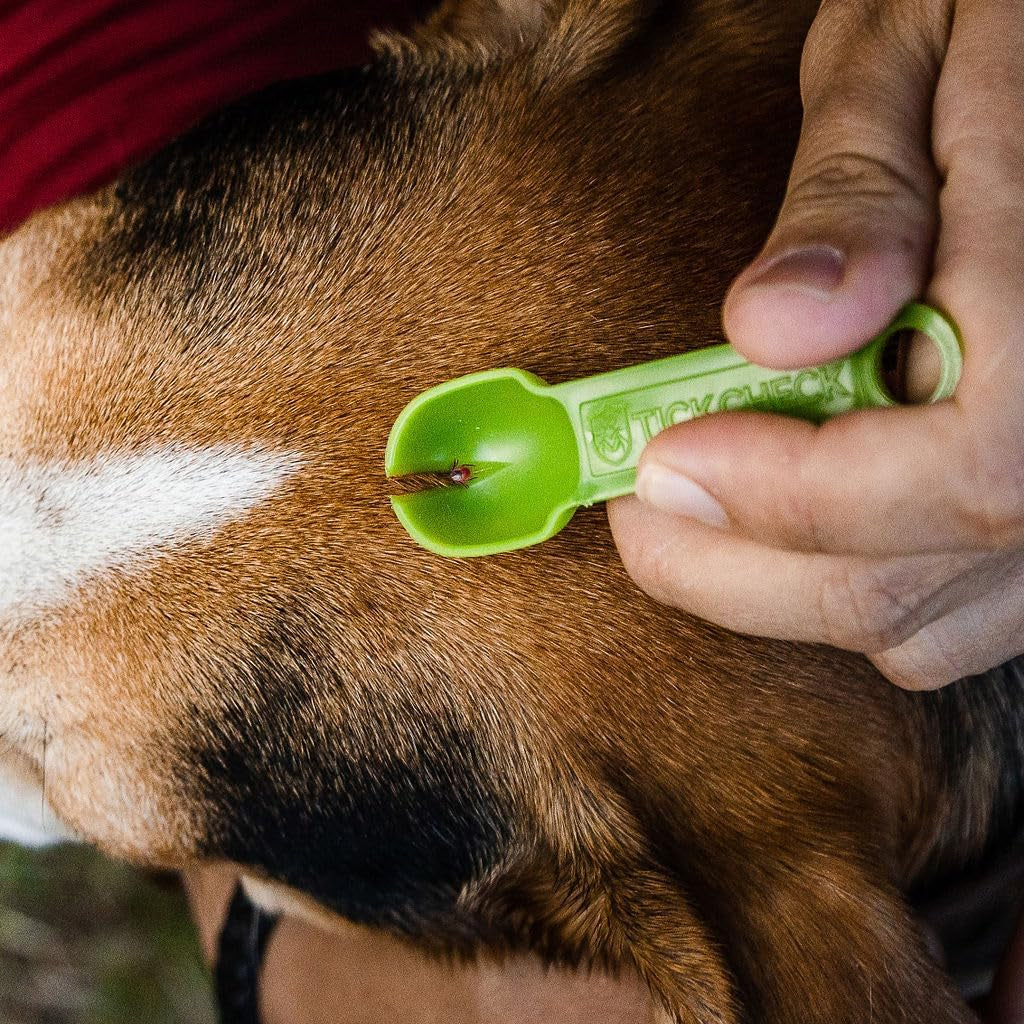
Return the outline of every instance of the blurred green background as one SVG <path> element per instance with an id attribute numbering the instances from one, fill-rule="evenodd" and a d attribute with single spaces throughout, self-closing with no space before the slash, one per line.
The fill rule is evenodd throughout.
<path id="1" fill-rule="evenodd" d="M 210 998 L 209 981 L 188 915 L 184 896 L 173 881 L 161 883 L 130 868 L 111 862 L 85 846 L 67 845 L 36 851 L 0 843 L 0 1024 L 213 1024 L 215 1019 Z"/>

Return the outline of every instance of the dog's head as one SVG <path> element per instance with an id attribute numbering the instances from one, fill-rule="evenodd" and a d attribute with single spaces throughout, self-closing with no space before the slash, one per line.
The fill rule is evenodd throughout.
<path id="1" fill-rule="evenodd" d="M 576 2 L 448 6 L 414 41 L 385 40 L 372 67 L 274 88 L 213 117 L 101 194 L 38 216 L 0 246 L 0 731 L 6 774 L 45 788 L 45 803 L 68 828 L 123 856 L 166 865 L 208 856 L 233 858 L 354 916 L 372 920 L 397 864 L 419 864 L 402 885 L 460 886 L 469 864 L 484 863 L 514 814 L 541 814 L 525 797 L 567 771 L 574 743 L 610 744 L 604 721 L 647 740 L 648 722 L 618 695 L 624 679 L 641 705 L 660 685 L 647 670 L 690 649 L 688 717 L 710 714 L 695 696 L 750 668 L 753 647 L 653 607 L 628 588 L 597 510 L 542 548 L 476 562 L 443 561 L 414 547 L 390 512 L 381 460 L 389 425 L 410 397 L 438 381 L 493 365 L 518 365 L 556 382 L 719 340 L 718 309 L 727 281 L 756 248 L 780 193 L 799 111 L 792 84 L 804 18 L 767 5 L 610 3 Z M 363 871 L 363 891 L 338 902 L 336 880 Z M 757 671 L 782 670 L 783 654 L 760 647 Z"/>

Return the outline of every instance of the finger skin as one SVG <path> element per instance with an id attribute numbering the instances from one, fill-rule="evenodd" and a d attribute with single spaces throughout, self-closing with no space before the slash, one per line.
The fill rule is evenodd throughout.
<path id="1" fill-rule="evenodd" d="M 932 689 L 969 676 L 978 675 L 1014 657 L 1024 649 L 1024 553 L 1012 552 L 991 557 L 972 571 L 975 596 L 959 595 L 962 602 L 947 614 L 936 618 L 900 645 L 872 656 L 872 660 L 885 676 L 905 689 Z"/>
<path id="2" fill-rule="evenodd" d="M 882 329 L 906 301 L 923 293 L 937 221 L 937 177 L 930 158 L 928 134 L 931 101 L 944 46 L 947 3 L 915 0 L 883 4 L 865 0 L 824 0 L 807 39 L 801 71 L 804 122 L 784 203 L 776 224 L 761 254 L 734 284 L 724 304 L 724 326 L 731 343 L 748 358 L 763 365 L 788 368 L 821 362 L 852 351 Z M 812 281 L 768 273 L 782 255 L 825 243 L 843 256 L 843 274 L 827 288 L 814 287 Z M 913 17 L 900 16 L 906 8 L 922 12 Z"/>
<path id="3" fill-rule="evenodd" d="M 977 568 L 986 555 L 935 555 L 873 560 L 783 551 L 722 530 L 659 513 L 632 497 L 609 503 L 609 518 L 623 563 L 637 584 L 655 599 L 739 632 L 797 641 L 818 642 L 875 655 L 899 646 L 930 624 L 976 598 L 978 587 L 986 585 Z"/>
<path id="4" fill-rule="evenodd" d="M 958 320 L 966 345 L 965 371 L 957 397 L 976 445 L 978 462 L 993 488 L 993 508 L 998 516 L 1020 518 L 1022 506 L 1022 405 L 1020 398 L 1024 369 L 1024 143 L 1024 23 L 1019 4 L 1006 0 L 961 0 L 954 21 L 947 60 L 940 79 L 935 102 L 935 156 L 944 181 L 940 199 L 942 224 L 931 287 L 931 295 Z"/>
<path id="5" fill-rule="evenodd" d="M 658 505 L 645 480 L 649 466 L 663 467 L 698 484 L 721 505 L 734 529 L 753 539 L 792 550 L 871 555 L 939 552 L 958 549 L 990 550 L 1024 541 L 1024 517 L 1009 511 L 1014 502 L 1003 492 L 1017 487 L 1009 467 L 1019 457 L 1012 448 L 986 468 L 976 449 L 978 443 L 956 402 L 932 406 L 868 411 L 841 416 L 819 427 L 793 419 L 761 413 L 723 413 L 679 424 L 660 433 L 646 446 L 638 465 L 637 493 Z M 660 509 L 685 516 L 689 509 L 660 504 Z"/>
<path id="6" fill-rule="evenodd" d="M 609 517 L 622 560 L 636 583 L 654 598 L 735 631 L 787 640 L 823 643 L 868 654 L 875 666 L 892 682 L 907 690 L 931 690 L 997 666 L 1024 650 L 1024 552 L 948 554 L 870 560 L 781 551 L 709 526 L 663 515 L 633 498 L 623 498 L 609 504 Z"/>

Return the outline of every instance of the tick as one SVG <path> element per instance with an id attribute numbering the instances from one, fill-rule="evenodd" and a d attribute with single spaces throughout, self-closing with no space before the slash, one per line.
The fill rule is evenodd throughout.
<path id="1" fill-rule="evenodd" d="M 471 466 L 465 464 L 461 464 L 456 460 L 449 471 L 448 475 L 452 483 L 464 486 L 468 484 L 472 474 Z"/>

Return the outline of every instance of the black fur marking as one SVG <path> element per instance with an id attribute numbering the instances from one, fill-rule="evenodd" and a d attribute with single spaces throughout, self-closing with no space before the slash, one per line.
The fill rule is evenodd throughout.
<path id="1" fill-rule="evenodd" d="M 1018 659 L 930 694 L 917 695 L 927 706 L 944 783 L 951 793 L 960 792 L 976 758 L 1002 766 L 991 798 L 991 815 L 986 840 L 967 864 L 928 874 L 908 894 L 918 916 L 930 925 L 945 950 L 945 968 L 965 995 L 978 994 L 978 980 L 989 977 L 1004 953 L 1013 934 L 1024 895 L 1024 880 L 1019 867 L 1024 846 L 1024 734 L 1019 710 L 1024 699 L 1024 660 Z"/>
<path id="2" fill-rule="evenodd" d="M 303 892 L 351 920 L 422 938 L 440 935 L 471 938 L 475 925 L 456 904 L 461 889 L 500 860 L 507 847 L 512 813 L 491 782 L 495 774 L 480 740 L 438 700 L 428 709 L 413 707 L 398 679 L 387 690 L 349 687 L 326 671 L 288 629 L 281 629 L 237 680 L 230 681 L 222 691 L 234 695 L 216 717 L 203 716 L 191 758 L 199 785 L 198 797 L 211 814 L 206 854 L 238 861 Z"/>
<path id="3" fill-rule="evenodd" d="M 1019 712 L 1024 696 L 1024 668 L 1019 659 L 943 689 L 932 696 L 937 705 L 935 711 L 938 727 L 938 738 L 946 784 L 953 793 L 962 789 L 964 772 L 972 757 L 990 758 L 1002 766 L 997 787 L 992 796 L 992 818 L 989 829 L 987 848 L 978 855 L 984 857 L 1012 842 L 1019 834 L 1024 816 L 1024 722 Z"/>
<path id="4" fill-rule="evenodd" d="M 441 83 L 431 91 L 430 74 L 421 75 L 418 87 L 401 81 L 401 74 L 382 60 L 374 65 L 275 84 L 212 114 L 125 175 L 115 184 L 115 215 L 101 239 L 87 248 L 81 267 L 81 285 L 86 294 L 96 298 L 110 294 L 112 281 L 146 299 L 154 290 L 171 318 L 183 307 L 195 319 L 197 302 L 216 299 L 220 289 L 233 288 L 252 306 L 263 293 L 273 294 L 281 261 L 308 244 L 314 256 L 346 250 L 359 235 L 368 210 L 350 197 L 369 166 L 379 164 L 381 177 L 406 183 L 390 200 L 398 204 L 414 193 L 416 137 L 424 127 L 426 103 L 455 109 L 457 90 L 450 96 Z M 202 335 L 207 345 L 218 335 L 208 322 Z M 376 220 L 386 219 L 387 210 L 370 207 Z M 446 124 L 445 117 L 434 112 L 432 124 Z"/>
<path id="5" fill-rule="evenodd" d="M 991 817 L 985 843 L 972 860 L 972 865 L 998 856 L 1018 839 L 1024 826 L 1024 723 L 1020 711 L 1024 697 L 1024 659 L 1015 659 L 978 676 L 971 677 L 934 692 L 916 696 L 926 710 L 925 721 L 933 733 L 943 783 L 951 794 L 959 793 L 975 759 L 1001 766 L 995 788 L 991 795 Z M 933 888 L 943 886 L 948 880 L 948 871 L 936 877 L 928 874 L 915 886 L 912 897 L 925 900 Z"/>

